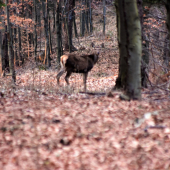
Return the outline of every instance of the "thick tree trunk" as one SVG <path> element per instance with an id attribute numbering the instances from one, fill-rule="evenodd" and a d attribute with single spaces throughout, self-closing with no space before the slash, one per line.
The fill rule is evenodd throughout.
<path id="1" fill-rule="evenodd" d="M 124 88 L 129 99 L 140 99 L 141 97 L 141 56 L 142 52 L 141 39 L 141 29 L 138 11 L 137 4 L 136 0 L 117 0 L 116 3 L 116 8 L 118 16 L 117 20 L 118 32 L 118 40 L 120 53 L 119 68 L 119 76 L 116 82 L 116 87 L 122 87 Z"/>
<path id="2" fill-rule="evenodd" d="M 140 22 L 137 5 L 136 0 L 126 0 L 124 1 L 125 11 L 125 20 L 127 27 L 127 41 L 128 61 L 128 65 L 127 80 L 127 84 L 126 91 L 128 95 L 131 99 L 140 99 L 141 97 L 141 57 L 142 53 L 141 34 L 141 27 Z"/>
<path id="3" fill-rule="evenodd" d="M 126 47 L 127 43 L 127 39 L 126 28 L 124 14 L 123 8 L 123 4 L 122 0 L 121 1 L 117 0 L 116 0 L 115 4 L 117 16 L 117 24 L 118 36 L 119 52 L 120 57 L 119 58 L 119 73 L 118 77 L 116 81 L 116 85 L 115 88 L 125 88 L 126 81 L 127 75 L 126 77 L 127 69 L 127 51 Z"/>

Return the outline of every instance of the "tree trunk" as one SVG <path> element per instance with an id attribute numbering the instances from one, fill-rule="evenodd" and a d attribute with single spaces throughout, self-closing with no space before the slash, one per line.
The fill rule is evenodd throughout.
<path id="1" fill-rule="evenodd" d="M 23 59 L 21 53 L 21 30 L 19 26 L 17 27 L 18 37 L 18 54 L 19 66 L 23 63 Z"/>
<path id="2" fill-rule="evenodd" d="M 123 8 L 123 1 L 117 0 L 116 0 L 115 4 L 117 16 L 117 24 L 118 36 L 119 53 L 119 74 L 117 79 L 116 82 L 115 88 L 125 88 L 126 81 L 127 65 L 127 51 L 126 47 L 127 43 L 127 39 L 126 28 L 124 15 Z"/>
<path id="3" fill-rule="evenodd" d="M 127 45 L 128 59 L 128 63 L 127 82 L 126 91 L 128 96 L 132 99 L 140 99 L 141 97 L 141 54 L 142 56 L 141 28 L 140 21 L 138 11 L 137 4 L 136 0 L 124 0 L 125 14 L 125 20 L 127 27 Z"/>
<path id="4" fill-rule="evenodd" d="M 34 58 L 36 62 L 37 50 L 37 29 L 36 31 L 37 25 L 37 11 L 36 7 L 37 9 L 36 4 L 36 2 L 37 1 L 33 0 L 34 10 L 34 44 L 33 42 L 34 46 Z"/>
<path id="5" fill-rule="evenodd" d="M 65 50 L 69 50 L 71 52 L 76 50 L 72 43 L 72 33 L 73 17 L 73 9 L 75 4 L 74 0 L 67 0 L 65 4 L 65 17 L 66 15 L 65 23 L 65 35 L 64 40 L 65 38 L 65 45 L 64 43 L 65 49 Z"/>
<path id="6" fill-rule="evenodd" d="M 93 27 L 92 16 L 92 11 L 91 4 L 91 0 L 89 0 L 89 15 L 90 29 L 90 33 L 94 32 L 93 31 Z"/>
<path id="7" fill-rule="evenodd" d="M 3 60 L 2 47 L 2 32 L 0 30 L 0 78 L 3 74 L 4 70 L 3 64 Z"/>
<path id="8" fill-rule="evenodd" d="M 53 2 L 53 33 L 55 31 L 56 25 L 56 5 L 54 4 L 58 2 Z"/>
<path id="9" fill-rule="evenodd" d="M 48 13 L 49 19 L 49 25 L 48 23 L 49 29 L 48 27 L 49 33 L 49 42 L 50 54 L 52 54 L 52 46 L 51 33 L 51 26 L 50 21 L 51 19 L 49 14 Z"/>
<path id="10" fill-rule="evenodd" d="M 89 2 L 90 1 L 86 0 L 86 9 L 85 16 L 86 30 L 88 34 L 89 32 L 89 15 L 88 17 L 89 13 L 88 11 L 90 10 L 88 10 L 89 6 Z"/>
<path id="11" fill-rule="evenodd" d="M 123 87 L 129 99 L 140 99 L 141 97 L 141 72 L 140 68 L 141 64 L 141 56 L 142 52 L 141 41 L 141 29 L 139 17 L 136 0 L 117 0 L 115 4 L 116 6 L 117 18 L 118 36 L 119 50 L 120 54 L 119 65 L 119 75 L 116 81 L 116 87 Z"/>
<path id="12" fill-rule="evenodd" d="M 17 37 L 16 39 L 17 32 L 17 28 L 15 28 L 17 27 L 13 28 L 13 40 L 14 54 L 14 61 L 15 65 L 19 66 L 19 61 L 17 53 Z"/>
<path id="13" fill-rule="evenodd" d="M 49 40 L 49 33 L 48 20 L 49 16 L 48 18 L 49 11 L 48 13 L 49 8 L 48 10 L 48 4 L 47 0 L 46 1 L 46 7 L 43 0 L 42 1 L 42 5 L 44 20 L 45 33 L 46 39 L 46 50 L 45 48 L 46 56 L 45 54 L 46 58 L 45 63 L 47 68 L 49 68 L 51 65 L 50 59 L 50 55 Z"/>
<path id="14" fill-rule="evenodd" d="M 0 77 L 3 76 L 4 76 L 5 64 L 5 55 L 2 53 L 4 52 L 3 49 L 3 42 L 2 44 L 3 40 L 2 36 L 3 37 L 2 35 L 6 33 L 3 32 L 6 31 L 1 29 L 0 32 Z M 0 23 L 1 21 L 1 15 L 0 17 Z M 0 24 L 1 27 L 3 25 L 1 24 Z"/>
<path id="15" fill-rule="evenodd" d="M 57 2 L 57 9 L 56 22 L 57 36 L 57 51 L 58 63 L 60 63 L 60 58 L 62 54 L 62 43 L 61 28 L 61 0 L 58 1 L 60 2 Z"/>
<path id="16" fill-rule="evenodd" d="M 5 31 L 3 36 L 2 45 L 3 54 L 2 59 L 2 67 L 4 71 L 5 69 L 9 71 L 9 63 L 8 48 L 8 44 L 7 31 L 7 27 L 5 24 Z"/>
<path id="17" fill-rule="evenodd" d="M 9 62 L 10 74 L 12 77 L 13 83 L 17 82 L 16 81 L 16 79 L 14 67 L 14 58 L 13 53 L 12 49 L 13 51 L 12 44 L 12 37 L 10 24 L 9 17 L 9 7 L 8 0 L 5 0 L 6 6 L 7 21 L 7 32 L 8 44 L 8 48 Z"/>
<path id="18" fill-rule="evenodd" d="M 80 35 L 83 36 L 84 36 L 85 30 L 85 12 L 83 8 L 84 8 L 85 4 L 85 0 L 81 0 L 81 8 L 82 8 L 80 12 Z"/>
<path id="19" fill-rule="evenodd" d="M 142 54 L 141 69 L 141 83 L 142 87 L 147 87 L 148 77 L 149 77 L 148 73 L 149 57 L 149 44 L 148 33 L 146 31 L 144 32 L 145 29 L 144 28 L 143 21 L 144 23 L 143 13 L 144 15 L 143 10 L 143 1 L 141 0 L 137 0 L 137 2 L 139 14 L 141 26 L 142 42 Z M 146 17 L 146 12 L 145 15 Z"/>
<path id="20" fill-rule="evenodd" d="M 105 35 L 105 31 L 106 17 L 106 8 L 105 3 L 106 5 L 106 0 L 103 0 L 103 35 Z"/>
<path id="21" fill-rule="evenodd" d="M 74 31 L 76 39 L 78 37 L 77 28 L 75 15 L 75 12 L 73 12 L 73 17 L 74 15 L 73 19 Z"/>

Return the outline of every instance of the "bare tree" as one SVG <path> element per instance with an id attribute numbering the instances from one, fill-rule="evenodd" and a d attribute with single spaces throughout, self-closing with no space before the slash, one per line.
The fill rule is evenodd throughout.
<path id="1" fill-rule="evenodd" d="M 11 27 L 9 17 L 9 7 L 8 0 L 5 1 L 6 6 L 7 22 L 7 32 L 8 44 L 8 48 L 9 62 L 10 74 L 12 77 L 13 82 L 17 81 L 16 80 L 16 77 L 14 67 L 14 60 L 13 51 L 12 42 L 12 38 Z"/>

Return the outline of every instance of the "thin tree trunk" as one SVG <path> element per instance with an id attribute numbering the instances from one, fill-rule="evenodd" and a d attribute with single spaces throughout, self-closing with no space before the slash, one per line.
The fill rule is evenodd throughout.
<path id="1" fill-rule="evenodd" d="M 81 0 L 81 7 L 82 5 L 80 20 L 81 18 L 80 22 L 81 26 L 80 24 L 80 35 L 83 36 L 84 36 L 85 28 L 85 10 L 83 9 L 85 5 L 85 0 Z"/>
<path id="2" fill-rule="evenodd" d="M 46 65 L 48 69 L 51 65 L 50 59 L 50 55 L 49 40 L 49 30 L 48 27 L 49 29 L 48 24 L 48 17 L 49 11 L 48 13 L 49 8 L 48 10 L 48 4 L 47 0 L 46 1 L 46 7 L 45 5 L 43 1 L 43 0 L 42 1 L 42 6 L 43 10 L 44 22 L 45 31 L 46 39 Z"/>
<path id="3" fill-rule="evenodd" d="M 55 31 L 56 25 L 56 14 L 55 16 L 56 12 L 56 8 L 55 3 L 56 3 L 58 2 L 53 2 L 53 33 Z"/>
<path id="4" fill-rule="evenodd" d="M 73 19 L 74 29 L 75 37 L 77 38 L 78 37 L 77 28 L 76 22 L 75 11 L 73 11 Z M 73 0 L 74 5 L 73 3 L 74 7 L 75 5 L 75 0 Z"/>
<path id="5" fill-rule="evenodd" d="M 15 28 L 17 27 L 13 28 L 13 40 L 14 54 L 14 62 L 18 67 L 19 65 L 19 61 L 17 53 L 17 46 L 16 48 L 17 44 L 17 37 L 16 39 L 17 32 L 17 28 Z"/>
<path id="6" fill-rule="evenodd" d="M 94 32 L 93 31 L 93 27 L 92 16 L 92 11 L 91 4 L 91 0 L 89 0 L 89 15 L 90 29 L 90 33 Z"/>
<path id="7" fill-rule="evenodd" d="M 144 22 L 143 13 L 143 0 L 137 0 L 137 2 L 139 14 L 141 26 L 142 42 L 142 54 L 141 69 L 141 83 L 142 87 L 147 87 L 148 77 L 149 77 L 148 74 L 149 57 L 149 46 L 148 33 L 145 31 L 143 23 Z M 145 15 L 146 17 L 146 12 Z"/>
<path id="8" fill-rule="evenodd" d="M 41 14 L 40 9 L 40 3 L 39 6 L 37 4 L 37 21 L 39 29 L 39 33 L 40 41 L 38 41 L 40 48 L 40 53 L 41 51 L 41 34 L 42 30 L 41 25 L 41 16 L 40 12 Z"/>
<path id="9" fill-rule="evenodd" d="M 57 36 L 57 51 L 58 63 L 60 63 L 60 58 L 62 54 L 62 44 L 61 29 L 61 0 L 58 1 L 60 2 L 57 2 L 57 7 L 56 22 Z"/>
<path id="10" fill-rule="evenodd" d="M 49 26 L 48 31 L 49 29 L 49 42 L 50 54 L 52 54 L 52 46 L 51 33 L 51 28 L 50 19 L 50 15 L 48 13 L 49 19 Z"/>
<path id="11" fill-rule="evenodd" d="M 37 50 L 37 29 L 36 31 L 37 25 L 37 11 L 36 7 L 37 9 L 36 5 L 36 1 L 34 0 L 33 0 L 34 8 L 34 58 L 36 62 Z"/>
<path id="12" fill-rule="evenodd" d="M 12 44 L 12 37 L 10 25 L 9 16 L 9 11 L 8 0 L 5 0 L 6 4 L 6 8 L 7 20 L 7 31 L 8 45 L 9 62 L 10 74 L 12 77 L 13 82 L 15 83 L 16 81 L 16 79 L 14 67 L 14 59 L 12 49 L 13 51 Z"/>
<path id="13" fill-rule="evenodd" d="M 69 50 L 71 52 L 76 50 L 77 49 L 73 46 L 72 41 L 72 34 L 73 18 L 73 13 L 74 3 L 75 5 L 74 0 L 67 0 L 65 4 L 65 13 L 66 17 L 65 22 L 65 32 L 66 30 L 65 39 L 65 50 Z"/>
<path id="14" fill-rule="evenodd" d="M 18 54 L 19 66 L 23 63 L 23 59 L 21 53 L 21 30 L 19 26 L 17 27 L 18 37 Z"/>
<path id="15" fill-rule="evenodd" d="M 3 60 L 2 47 L 2 32 L 0 30 L 0 78 L 3 74 L 4 70 L 3 67 L 4 69 L 3 64 Z"/>
<path id="16" fill-rule="evenodd" d="M 2 47 L 3 51 L 2 62 L 3 70 L 7 69 L 8 71 L 9 69 L 9 62 L 8 49 L 8 45 L 7 30 L 7 25 L 5 25 L 5 31 L 3 37 L 3 42 Z M 5 72 L 4 73 L 5 75 Z"/>
<path id="17" fill-rule="evenodd" d="M 105 35 L 105 31 L 106 17 L 106 0 L 103 0 L 103 35 Z"/>
<path id="18" fill-rule="evenodd" d="M 85 0 L 86 6 L 87 8 L 85 13 L 85 17 L 86 29 L 87 33 L 89 33 L 89 15 L 88 17 L 89 13 L 88 11 L 90 10 L 88 10 L 89 6 L 89 1 L 87 0 Z"/>

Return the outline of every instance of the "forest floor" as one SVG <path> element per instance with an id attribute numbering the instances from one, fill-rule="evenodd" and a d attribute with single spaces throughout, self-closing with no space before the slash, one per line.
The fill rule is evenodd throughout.
<path id="1" fill-rule="evenodd" d="M 146 89 L 142 89 L 142 99 L 139 101 L 123 101 L 119 99 L 120 91 L 113 92 L 111 96 L 102 95 L 113 87 L 118 74 L 118 49 L 113 44 L 114 40 L 109 37 L 110 31 L 107 36 L 103 37 L 95 43 L 97 49 L 103 42 L 106 48 L 100 48 L 100 59 L 89 74 L 87 81 L 87 87 L 89 94 L 81 93 L 83 86 L 82 76 L 78 74 L 74 74 L 70 79 L 70 87 L 67 87 L 62 76 L 61 81 L 61 87 L 57 87 L 56 77 L 57 71 L 54 64 L 50 70 L 44 70 L 40 67 L 33 68 L 33 63 L 30 62 L 22 68 L 16 68 L 17 80 L 15 86 L 11 82 L 11 77 L 0 78 L 0 169 L 5 170 L 89 170 L 170 170 L 170 95 L 167 91 L 154 87 Z M 89 42 L 95 41 L 91 36 L 89 39 L 80 39 L 79 42 Z"/>
<path id="2" fill-rule="evenodd" d="M 142 97 L 141 101 L 123 101 L 119 99 L 120 91 L 113 92 L 111 97 L 102 94 L 113 87 L 118 73 L 118 60 L 114 62 L 114 56 L 110 61 L 105 61 L 110 53 L 107 52 L 104 59 L 99 61 L 90 73 L 87 82 L 87 90 L 93 94 L 88 94 L 80 93 L 83 88 L 83 83 L 82 76 L 78 74 L 74 74 L 70 79 L 71 86 L 67 87 L 62 76 L 61 83 L 62 87 L 57 87 L 56 76 L 57 72 L 54 68 L 47 71 L 36 68 L 32 70 L 19 68 L 17 70 L 17 79 L 16 86 L 12 86 L 10 77 L 1 79 L 0 104 L 0 169 L 5 170 L 25 170 L 29 169 L 33 170 L 60 169 L 77 170 L 75 169 L 98 170 L 108 170 L 115 169 L 128 170 L 149 169 L 170 170 L 170 98 L 169 94 L 165 91 L 155 88 L 142 89 Z M 115 52 L 115 57 L 118 58 L 118 54 Z M 102 51 L 102 56 L 106 53 Z"/>

